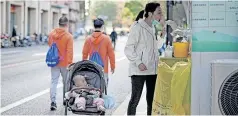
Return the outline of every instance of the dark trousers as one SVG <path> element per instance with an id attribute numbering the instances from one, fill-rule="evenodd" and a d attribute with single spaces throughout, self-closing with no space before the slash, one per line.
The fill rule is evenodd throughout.
<path id="1" fill-rule="evenodd" d="M 128 106 L 127 115 L 136 115 L 136 109 L 140 100 L 143 89 L 144 84 L 146 81 L 146 92 L 147 108 L 147 115 L 151 115 L 152 110 L 152 106 L 154 94 L 155 85 L 156 81 L 157 75 L 150 75 L 142 76 L 136 75 L 131 77 L 132 88 L 132 92 L 130 101 Z"/>
<path id="2" fill-rule="evenodd" d="M 114 50 L 116 49 L 116 41 L 112 41 Z"/>
<path id="3" fill-rule="evenodd" d="M 12 41 L 14 46 L 15 48 L 16 46 L 16 41 Z"/>

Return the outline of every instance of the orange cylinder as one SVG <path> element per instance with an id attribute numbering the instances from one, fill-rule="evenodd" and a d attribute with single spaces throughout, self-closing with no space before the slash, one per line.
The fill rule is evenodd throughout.
<path id="1" fill-rule="evenodd" d="M 187 58 L 188 57 L 189 49 L 189 43 L 185 42 L 187 43 L 183 42 L 175 42 L 173 43 L 174 53 L 174 57 L 181 58 Z"/>

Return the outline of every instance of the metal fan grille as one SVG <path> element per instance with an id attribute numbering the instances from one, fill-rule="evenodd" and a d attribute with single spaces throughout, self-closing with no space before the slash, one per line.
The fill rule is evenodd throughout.
<path id="1" fill-rule="evenodd" d="M 219 92 L 219 96 L 218 101 L 221 112 L 222 110 L 223 115 L 238 115 L 238 70 L 236 71 L 227 77 L 224 81 L 221 87 Z"/>

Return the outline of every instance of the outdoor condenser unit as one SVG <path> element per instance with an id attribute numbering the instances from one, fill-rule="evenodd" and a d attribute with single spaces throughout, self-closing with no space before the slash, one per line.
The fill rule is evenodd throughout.
<path id="1" fill-rule="evenodd" d="M 238 59 L 225 59 L 223 60 L 217 60 L 211 63 L 211 68 L 212 86 L 212 90 L 211 103 L 212 101 L 211 108 L 211 114 L 214 115 L 238 115 Z"/>

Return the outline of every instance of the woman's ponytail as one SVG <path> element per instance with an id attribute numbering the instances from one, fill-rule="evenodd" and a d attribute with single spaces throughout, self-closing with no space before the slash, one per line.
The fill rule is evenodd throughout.
<path id="1" fill-rule="evenodd" d="M 144 17 L 148 18 L 149 15 L 148 12 L 145 12 L 145 13 Z"/>
<path id="2" fill-rule="evenodd" d="M 143 19 L 144 11 L 143 9 L 142 12 L 141 10 L 137 16 L 135 21 L 138 21 L 139 19 Z"/>

